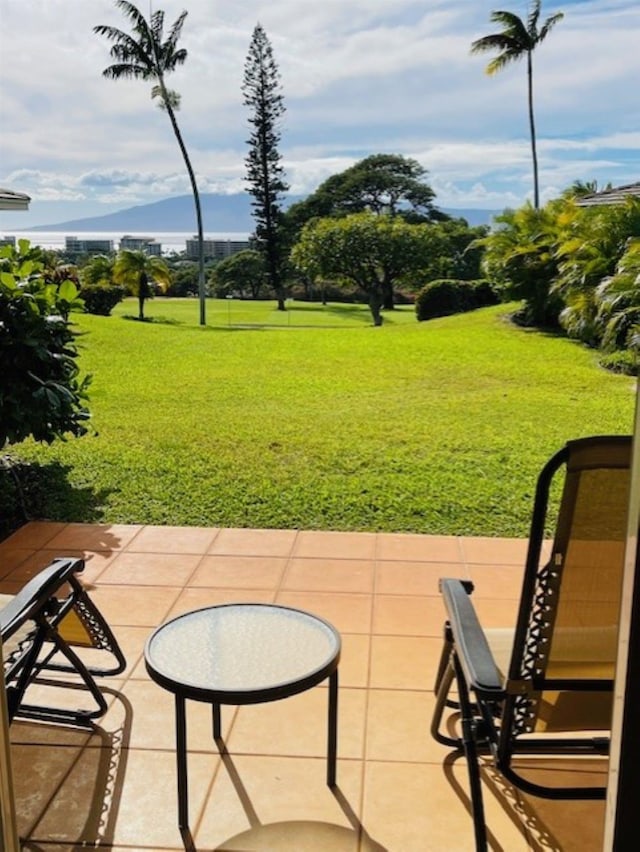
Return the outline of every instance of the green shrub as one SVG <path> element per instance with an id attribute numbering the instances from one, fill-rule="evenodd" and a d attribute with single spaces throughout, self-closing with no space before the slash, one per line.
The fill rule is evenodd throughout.
<path id="1" fill-rule="evenodd" d="M 600 366 L 613 372 L 631 376 L 636 376 L 640 374 L 640 363 L 638 353 L 632 350 L 619 350 L 614 352 L 600 355 L 599 360 Z"/>
<path id="2" fill-rule="evenodd" d="M 85 424 L 89 414 L 84 404 L 89 378 L 78 379 L 76 336 L 68 320 L 70 309 L 82 307 L 77 288 L 73 281 L 65 280 L 59 284 L 47 283 L 39 255 L 26 240 L 20 240 L 18 247 L 8 246 L 0 248 L 0 449 L 31 436 L 34 440 L 49 442 L 68 433 L 78 436 L 88 431 Z"/>
<path id="3" fill-rule="evenodd" d="M 85 286 L 81 290 L 80 295 L 84 303 L 84 309 L 86 313 L 104 316 L 109 316 L 112 310 L 118 303 L 122 301 L 126 294 L 126 289 L 119 285 L 113 285 L 97 284 Z"/>
<path id="4" fill-rule="evenodd" d="M 417 296 L 415 300 L 417 320 L 421 321 L 471 310 L 481 307 L 497 304 L 499 300 L 497 295 L 490 282 L 483 279 L 471 281 L 452 279 L 439 279 L 430 282 L 424 286 Z"/>

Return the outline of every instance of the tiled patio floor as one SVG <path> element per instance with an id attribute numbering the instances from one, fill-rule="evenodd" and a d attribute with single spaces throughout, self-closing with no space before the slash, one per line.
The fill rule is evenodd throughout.
<path id="1" fill-rule="evenodd" d="M 19 722 L 12 726 L 12 751 L 19 830 L 26 850 L 50 852 L 93 847 L 124 851 L 184 849 L 177 827 L 173 697 L 150 681 L 141 660 L 144 643 L 152 628 L 177 614 L 206 605 L 234 601 L 276 602 L 308 609 L 330 620 L 343 635 L 343 654 L 340 668 L 338 788 L 332 792 L 325 784 L 326 686 L 275 703 L 223 709 L 223 735 L 230 754 L 221 757 L 211 737 L 210 707 L 188 702 L 190 813 L 196 850 L 252 850 L 280 852 L 470 852 L 473 848 L 471 821 L 467 810 L 465 766 L 429 737 L 429 725 L 434 701 L 431 690 L 440 649 L 443 612 L 436 585 L 440 576 L 470 577 L 476 584 L 474 600 L 486 626 L 513 623 L 525 545 L 516 540 L 385 534 L 30 523 L 0 545 L 0 592 L 13 592 L 56 555 L 86 556 L 85 582 L 126 652 L 128 668 L 115 682 L 105 680 L 111 707 L 92 733 Z M 588 852 L 601 849 L 604 803 L 544 801 L 490 788 L 485 796 L 491 849 L 512 852 L 534 849 Z"/>

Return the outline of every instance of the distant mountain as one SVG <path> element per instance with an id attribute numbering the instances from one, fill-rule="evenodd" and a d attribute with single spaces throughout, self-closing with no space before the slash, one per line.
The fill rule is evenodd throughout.
<path id="1" fill-rule="evenodd" d="M 86 231 L 98 232 L 102 231 L 145 232 L 152 234 L 156 232 L 196 232 L 196 223 L 193 199 L 191 195 L 169 197 L 154 203 L 128 208 L 105 215 L 66 221 L 60 223 L 37 226 L 21 230 L 40 231 L 66 231 L 72 233 Z M 228 232 L 249 233 L 253 231 L 254 225 L 251 206 L 251 198 L 247 192 L 233 195 L 201 194 L 201 203 L 204 231 L 214 233 Z M 450 216 L 466 218 L 470 225 L 489 224 L 493 215 L 500 211 L 476 209 L 444 209 Z M 288 196 L 285 206 L 300 200 L 301 196 Z"/>

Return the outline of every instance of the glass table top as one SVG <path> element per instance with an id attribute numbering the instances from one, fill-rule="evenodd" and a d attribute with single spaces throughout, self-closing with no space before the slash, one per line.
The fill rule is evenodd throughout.
<path id="1" fill-rule="evenodd" d="M 186 687 L 213 693 L 257 692 L 304 680 L 331 667 L 339 658 L 341 642 L 339 634 L 329 623 L 314 615 L 300 610 L 268 604 L 229 604 L 210 607 L 182 615 L 157 629 L 148 640 L 145 650 L 145 657 L 151 676 L 157 675 L 171 685 Z"/>

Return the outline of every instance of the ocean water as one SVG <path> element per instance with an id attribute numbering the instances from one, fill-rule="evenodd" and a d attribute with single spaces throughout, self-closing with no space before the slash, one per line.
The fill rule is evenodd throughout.
<path id="1" fill-rule="evenodd" d="M 54 231 L 9 231 L 0 233 L 1 237 L 15 237 L 16 241 L 23 238 L 29 240 L 31 244 L 40 246 L 48 249 L 61 250 L 65 249 L 65 237 L 76 237 L 80 239 L 105 239 L 113 241 L 115 250 L 117 250 L 122 236 L 127 236 L 153 238 L 161 244 L 163 254 L 184 251 L 186 247 L 186 239 L 192 239 L 196 236 L 191 232 L 104 232 L 68 231 L 64 232 Z M 245 233 L 204 233 L 204 239 L 215 240 L 248 240 L 249 234 Z"/>

